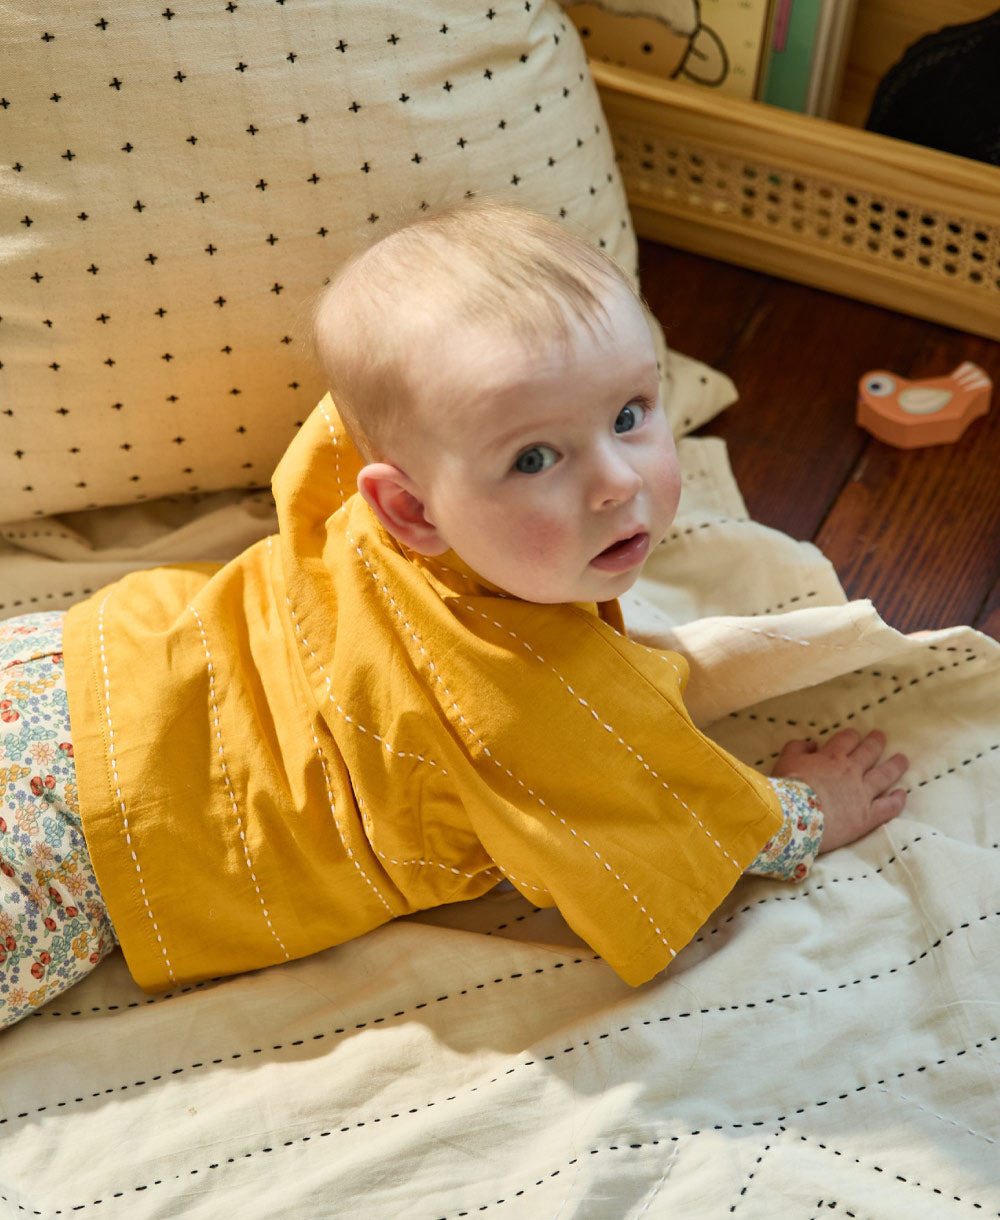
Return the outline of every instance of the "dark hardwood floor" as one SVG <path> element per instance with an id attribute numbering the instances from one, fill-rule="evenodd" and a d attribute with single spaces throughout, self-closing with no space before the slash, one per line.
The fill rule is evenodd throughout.
<path id="1" fill-rule="evenodd" d="M 645 241 L 639 244 L 643 292 L 664 328 L 669 344 L 728 373 L 740 391 L 740 400 L 702 431 L 726 439 L 734 472 L 752 518 L 819 546 L 833 563 L 850 597 L 870 597 L 886 621 L 905 632 L 968 623 L 1000 640 L 1000 343 Z M 861 374 L 880 367 L 913 379 L 948 373 L 966 359 L 981 365 L 995 382 L 991 409 L 954 444 L 915 450 L 898 450 L 873 438 L 855 424 L 856 386 Z"/>

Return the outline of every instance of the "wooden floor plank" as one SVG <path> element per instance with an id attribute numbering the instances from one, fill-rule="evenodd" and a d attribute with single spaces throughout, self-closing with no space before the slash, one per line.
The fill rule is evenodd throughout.
<path id="1" fill-rule="evenodd" d="M 903 451 L 871 439 L 860 462 L 815 540 L 835 565 L 849 594 L 871 597 L 887 620 L 904 631 L 968 623 L 995 632 L 998 623 L 989 621 L 991 595 L 1000 581 L 1000 406 L 995 402 L 987 416 L 973 423 L 957 443 Z M 928 327 L 925 341 L 910 364 L 892 370 L 913 378 L 947 373 L 966 359 L 982 365 L 1000 389 L 1000 344 L 939 327 Z"/>
<path id="2" fill-rule="evenodd" d="M 768 291 L 768 278 L 739 267 L 675 250 L 660 244 L 641 240 L 639 244 L 639 264 L 642 289 L 650 308 L 662 325 L 668 345 L 717 368 L 725 359 L 730 348 L 745 328 L 759 298 Z"/>
<path id="3" fill-rule="evenodd" d="M 988 613 L 987 602 L 1000 577 L 1000 412 L 994 411 L 986 418 L 975 422 L 957 444 L 903 452 L 873 440 L 815 540 L 835 566 L 849 594 L 872 597 L 886 619 L 902 630 L 967 623 L 979 626 Z"/>
<path id="4" fill-rule="evenodd" d="M 859 376 L 871 368 L 908 359 L 920 333 L 920 323 L 898 326 L 885 324 L 884 312 L 798 286 L 770 286 L 753 319 L 722 366 L 740 389 L 740 403 L 711 429 L 729 442 L 734 469 L 752 517 L 803 539 L 814 539 L 867 446 L 867 435 L 854 425 L 856 389 Z"/>
<path id="5" fill-rule="evenodd" d="M 983 608 L 975 625 L 986 634 L 1000 641 L 1000 583 L 993 588 L 988 596 Z"/>
<path id="6" fill-rule="evenodd" d="M 857 302 L 645 242 L 639 244 L 644 293 L 672 345 L 729 373 L 740 391 L 740 401 L 705 430 L 727 440 L 734 471 L 752 517 L 796 537 L 816 542 L 832 561 L 850 597 L 871 597 L 886 620 L 905 631 L 970 622 L 1000 639 L 1000 344 Z M 856 382 L 865 371 L 881 367 L 912 379 L 948 372 L 966 359 L 983 365 L 997 386 L 991 413 L 973 424 L 957 444 L 907 451 L 896 449 L 872 438 L 855 424 Z"/>

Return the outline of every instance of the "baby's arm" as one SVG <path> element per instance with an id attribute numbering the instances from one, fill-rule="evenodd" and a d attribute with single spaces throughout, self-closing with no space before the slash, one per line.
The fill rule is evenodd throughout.
<path id="1" fill-rule="evenodd" d="M 906 801 L 905 791 L 894 787 L 909 765 L 905 756 L 899 753 L 883 759 L 886 742 L 885 734 L 875 729 L 862 738 L 855 730 L 842 730 L 821 746 L 813 742 L 794 740 L 784 745 L 772 770 L 774 776 L 802 780 L 814 790 L 824 816 L 820 853 L 851 843 L 900 814 Z"/>

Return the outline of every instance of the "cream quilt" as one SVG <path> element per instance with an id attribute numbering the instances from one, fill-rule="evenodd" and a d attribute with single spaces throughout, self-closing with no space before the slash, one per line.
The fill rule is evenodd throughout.
<path id="1" fill-rule="evenodd" d="M 748 521 L 719 441 L 684 440 L 685 495 L 675 531 L 653 556 L 628 613 L 635 634 L 685 651 L 692 660 L 691 710 L 730 749 L 766 770 L 784 739 L 880 724 L 912 759 L 906 817 L 853 846 L 822 858 L 800 886 L 746 878 L 663 977 L 631 991 L 549 911 L 538 911 L 512 891 L 396 924 L 312 959 L 150 1000 L 135 989 L 117 955 L 54 1005 L 0 1037 L 0 1213 L 4 1216 L 322 1218 L 449 1220 L 476 1215 L 512 1220 L 867 1217 L 882 1220 L 1000 1215 L 1000 709 L 1000 647 L 968 629 L 907 638 L 884 626 L 868 603 L 848 603 L 820 553 Z M 220 554 L 270 527 L 265 502 L 228 498 L 203 526 L 147 517 L 155 542 L 114 552 L 127 565 L 183 550 Z M 40 579 L 58 562 L 70 589 L 94 579 L 84 563 L 8 553 L 2 572 L 33 563 Z"/>

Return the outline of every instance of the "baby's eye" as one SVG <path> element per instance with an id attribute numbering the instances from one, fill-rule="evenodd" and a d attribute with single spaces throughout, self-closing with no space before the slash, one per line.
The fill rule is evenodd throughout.
<path id="1" fill-rule="evenodd" d="M 640 402 L 632 402 L 623 407 L 617 416 L 614 425 L 615 433 L 624 433 L 635 429 L 641 421 L 645 411 Z"/>
<path id="2" fill-rule="evenodd" d="M 526 450 L 519 455 L 515 461 L 514 467 L 518 472 L 528 474 L 535 474 L 552 466 L 557 461 L 557 455 L 554 449 L 545 445 L 537 445 Z"/>

